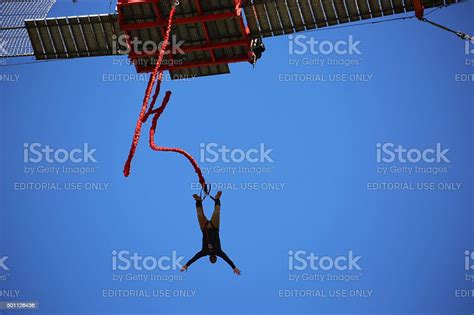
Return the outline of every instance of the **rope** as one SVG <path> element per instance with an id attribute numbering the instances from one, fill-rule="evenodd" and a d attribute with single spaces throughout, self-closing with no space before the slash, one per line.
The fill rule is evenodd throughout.
<path id="1" fill-rule="evenodd" d="M 420 21 L 429 23 L 429 24 L 439 28 L 446 31 L 450 32 L 454 34 L 460 38 L 467 41 L 472 40 L 474 40 L 474 37 L 470 35 L 463 32 L 454 30 L 442 25 L 429 20 L 423 17 L 419 19 Z"/>
<path id="2" fill-rule="evenodd" d="M 414 0 L 414 9 L 416 18 L 420 21 L 425 22 L 431 25 L 454 34 L 463 40 L 474 40 L 474 37 L 470 36 L 470 35 L 460 31 L 457 31 L 445 26 L 429 20 L 425 17 L 429 14 L 424 15 L 424 6 L 422 0 Z"/>
<path id="3" fill-rule="evenodd" d="M 197 175 L 198 175 L 199 181 L 207 195 L 208 191 L 205 180 L 199 167 L 195 160 L 190 154 L 183 150 L 178 148 L 163 147 L 156 144 L 154 139 L 158 120 L 168 103 L 171 96 L 171 92 L 167 91 L 161 106 L 155 110 L 154 110 L 149 113 L 154 113 L 152 124 L 150 128 L 149 135 L 149 144 L 152 150 L 156 151 L 173 152 L 180 154 L 187 158 L 193 167 Z"/>
<path id="4" fill-rule="evenodd" d="M 163 72 L 160 68 L 169 40 L 173 18 L 175 13 L 178 2 L 175 2 L 171 9 L 168 21 L 168 24 L 161 49 L 154 69 L 150 77 L 139 116 L 137 121 L 133 138 L 129 153 L 123 171 L 125 177 L 129 176 L 131 167 L 131 163 L 135 154 L 140 137 L 142 125 L 146 122 L 149 116 L 154 114 L 149 134 L 149 146 L 155 151 L 175 152 L 186 157 L 193 167 L 198 176 L 201 185 L 207 194 L 207 188 L 205 180 L 199 167 L 196 161 L 190 154 L 183 150 L 178 148 L 161 147 L 156 144 L 154 139 L 157 125 L 157 122 L 167 105 L 171 96 L 171 91 L 167 91 L 160 107 L 156 109 L 153 109 L 160 91 L 163 74 Z M 147 109 L 155 81 L 157 81 L 155 92 L 153 96 L 148 112 Z"/>

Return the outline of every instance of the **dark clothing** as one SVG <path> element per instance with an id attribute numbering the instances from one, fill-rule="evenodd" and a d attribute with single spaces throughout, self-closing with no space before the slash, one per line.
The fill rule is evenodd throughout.
<path id="1" fill-rule="evenodd" d="M 235 269 L 236 267 L 230 258 L 221 250 L 210 253 L 211 252 L 201 250 L 197 253 L 196 253 L 194 257 L 189 260 L 186 264 L 188 267 L 193 263 L 199 259 L 205 256 L 213 254 L 219 257 L 220 257 L 229 264 L 232 269 Z"/>
<path id="2" fill-rule="evenodd" d="M 208 220 L 208 226 L 207 230 L 203 230 L 202 233 L 203 234 L 202 241 L 202 248 L 212 250 L 212 249 L 217 250 L 221 250 L 221 246 L 218 227 L 217 229 L 210 220 L 209 222 Z"/>
<path id="3" fill-rule="evenodd" d="M 219 234 L 219 226 L 216 226 L 216 222 L 220 222 L 218 218 L 220 210 L 220 200 L 215 200 L 215 216 L 213 213 L 213 219 L 209 220 L 206 219 L 202 225 L 200 221 L 201 230 L 203 235 L 202 238 L 202 249 L 191 258 L 186 264 L 189 267 L 193 263 L 204 256 L 213 255 L 220 257 L 230 265 L 234 270 L 236 267 L 230 258 L 222 251 L 220 239 Z M 198 217 L 202 210 L 202 203 L 199 201 L 195 203 L 198 210 Z"/>

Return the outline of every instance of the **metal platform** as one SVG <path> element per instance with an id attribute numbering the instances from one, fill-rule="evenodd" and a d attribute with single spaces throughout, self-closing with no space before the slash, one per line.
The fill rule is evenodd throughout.
<path id="1" fill-rule="evenodd" d="M 250 39 L 258 36 L 276 36 L 380 17 L 414 11 L 413 0 L 242 0 L 181 0 L 176 12 L 171 31 L 175 43 L 170 46 L 177 51 L 165 55 L 161 69 L 168 70 L 173 77 L 200 76 L 229 73 L 228 63 L 248 61 L 250 54 Z M 171 6 L 169 0 L 118 0 L 118 14 L 96 15 L 28 20 L 24 22 L 37 60 L 119 55 L 128 55 L 135 65 L 138 72 L 149 72 L 153 70 L 160 49 L 149 50 L 163 41 Z M 458 0 L 424 0 L 425 8 L 443 6 L 458 2 Z M 140 43 L 133 50 L 126 50 L 133 41 Z"/>
<path id="2" fill-rule="evenodd" d="M 74 17 L 52 18 L 41 20 L 26 20 L 25 23 L 33 48 L 36 59 L 41 60 L 47 59 L 70 58 L 101 56 L 119 55 L 119 49 L 125 50 L 126 46 L 120 46 L 116 38 L 123 34 L 119 27 L 117 15 L 107 15 L 81 16 Z"/>
<path id="3" fill-rule="evenodd" d="M 243 6 L 248 25 L 252 36 L 257 36 L 259 35 L 264 37 L 275 36 L 337 25 L 341 24 L 414 11 L 413 0 L 244 0 Z M 458 0 L 423 0 L 425 8 L 437 7 L 452 4 L 458 2 Z"/>

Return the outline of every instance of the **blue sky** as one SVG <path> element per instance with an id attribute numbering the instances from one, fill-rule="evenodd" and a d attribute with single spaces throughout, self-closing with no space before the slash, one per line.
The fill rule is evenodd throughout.
<path id="1" fill-rule="evenodd" d="M 195 174 L 187 161 L 178 155 L 151 151 L 147 146 L 149 125 L 145 126 L 129 179 L 121 175 L 146 84 L 134 71 L 134 67 L 116 64 L 126 58 L 90 58 L 1 68 L 0 159 L 0 254 L 9 270 L 0 270 L 0 301 L 39 301 L 40 308 L 35 314 L 438 314 L 472 314 L 472 298 L 458 297 L 473 289 L 470 252 L 474 251 L 473 222 L 473 86 L 471 61 L 474 56 L 459 38 L 413 19 L 380 24 L 305 33 L 306 38 L 333 43 L 351 38 L 359 42 L 360 55 L 289 54 L 288 37 L 265 38 L 267 50 L 255 69 L 247 64 L 231 64 L 231 74 L 185 81 L 165 81 L 162 87 L 174 93 L 158 125 L 157 144 L 184 148 L 200 161 L 208 183 L 223 184 L 221 238 L 224 249 L 243 273 L 238 278 L 222 260 L 212 266 L 205 258 L 195 263 L 186 274 L 164 268 L 152 270 L 112 270 L 113 251 L 153 257 L 184 256 L 187 261 L 199 249 L 201 241 L 193 201 Z M 416 153 L 437 148 L 447 149 L 446 160 L 435 162 L 377 162 L 377 144 L 391 143 Z M 95 161 L 74 162 L 33 162 L 35 153 L 24 156 L 25 143 L 61 150 L 83 149 L 86 142 Z M 289 252 L 299 252 L 296 267 L 302 267 L 302 258 L 312 254 L 332 260 L 353 255 L 360 258 L 352 270 L 319 269 L 290 270 Z M 434 21 L 474 34 L 472 1 L 440 10 L 430 16 Z M 103 13 L 108 11 L 109 1 L 58 1 L 49 16 Z M 230 148 L 237 155 L 263 146 L 270 157 L 259 162 L 212 161 L 214 148 Z M 174 281 L 113 280 L 114 276 L 179 277 Z M 301 65 L 305 61 L 326 60 L 354 62 L 355 66 Z M 117 291 L 168 294 L 172 297 L 119 297 Z M 289 81 L 285 75 L 310 74 L 310 79 Z M 47 183 L 47 189 L 22 189 L 30 183 Z M 352 280 L 301 280 L 329 276 L 350 278 Z M 407 189 L 372 189 L 381 185 L 401 185 Z M 71 170 L 92 172 L 88 174 L 66 174 L 63 165 Z M 266 174 L 242 174 L 247 166 Z M 213 203 L 206 199 L 205 208 L 210 215 Z M 348 82 L 330 81 L 344 74 Z M 59 174 L 37 173 L 58 168 Z M 30 60 L 26 59 L 7 60 L 7 64 Z M 203 155 L 200 144 L 211 146 Z M 441 174 L 420 174 L 428 169 Z M 390 175 L 376 172 L 386 167 Z M 299 60 L 299 66 L 290 65 L 290 60 Z M 350 81 L 354 76 L 367 81 Z M 79 190 L 66 189 L 82 184 Z M 50 189 L 54 183 L 62 190 Z"/>

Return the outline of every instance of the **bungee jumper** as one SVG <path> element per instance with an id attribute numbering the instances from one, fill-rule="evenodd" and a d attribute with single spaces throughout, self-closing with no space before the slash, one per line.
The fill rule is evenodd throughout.
<path id="1" fill-rule="evenodd" d="M 215 197 L 210 196 L 215 202 L 214 211 L 210 220 L 205 216 L 202 203 L 203 199 L 202 197 L 196 194 L 192 195 L 196 202 L 196 206 L 198 221 L 202 234 L 202 249 L 198 252 L 181 268 L 180 272 L 186 271 L 189 267 L 191 265 L 199 259 L 205 256 L 209 256 L 209 261 L 214 265 L 217 261 L 217 257 L 222 258 L 233 270 L 236 275 L 241 275 L 240 271 L 222 249 L 219 235 L 220 229 L 220 211 L 221 207 L 220 198 L 223 192 L 219 191 Z"/>

